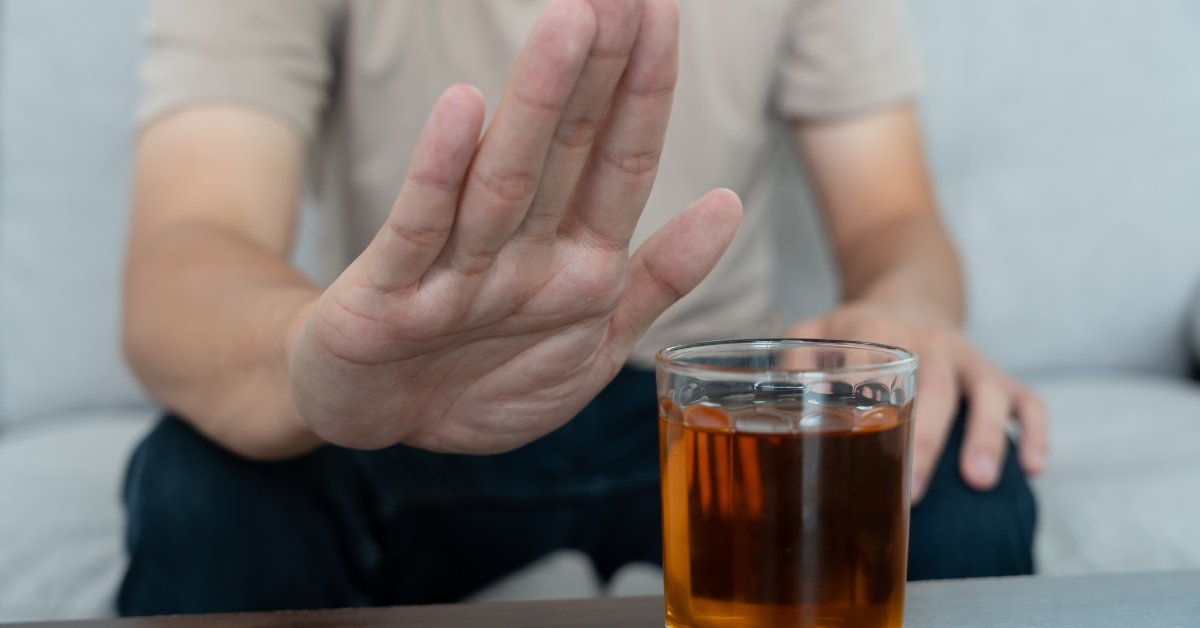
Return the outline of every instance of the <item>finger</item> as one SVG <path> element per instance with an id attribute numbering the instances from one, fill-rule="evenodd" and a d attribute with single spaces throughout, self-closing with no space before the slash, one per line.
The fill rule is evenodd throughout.
<path id="1" fill-rule="evenodd" d="M 438 100 L 415 143 L 410 166 L 401 190 L 384 226 L 376 235 L 356 264 L 361 267 L 368 282 L 383 292 L 393 292 L 416 284 L 442 251 L 453 226 L 460 189 L 478 141 L 484 118 L 484 105 L 482 95 L 473 87 L 459 85 L 450 88 Z"/>
<path id="2" fill-rule="evenodd" d="M 968 411 L 965 434 L 959 462 L 961 475 L 967 484 L 978 491 L 990 490 L 996 484 L 1006 451 L 1008 426 L 1012 408 L 1011 387 L 1003 376 L 993 372 L 991 368 L 978 365 L 967 365 L 966 369 L 977 371 L 967 375 L 966 390 L 968 397 Z"/>
<path id="3" fill-rule="evenodd" d="M 1030 390 L 1022 386 L 1018 386 L 1015 401 L 1016 411 L 1020 427 L 1019 458 L 1022 468 L 1027 474 L 1034 475 L 1040 474 L 1044 469 L 1048 444 L 1048 438 L 1045 407 L 1040 398 Z"/>
<path id="4" fill-rule="evenodd" d="M 564 220 L 563 228 L 575 237 L 609 248 L 622 249 L 627 246 L 650 192 L 663 146 L 677 74 L 678 58 L 678 12 L 674 0 L 645 0 L 638 35 L 625 72 L 617 87 L 607 116 Z"/>
<path id="5" fill-rule="evenodd" d="M 580 0 L 558 0 L 550 5 L 538 20 L 517 60 L 505 94 L 481 143 L 468 173 L 455 226 L 443 256 L 447 265 L 465 275 L 477 275 L 490 267 L 497 254 L 522 222 L 538 187 L 549 146 L 564 109 L 574 89 L 596 34 L 596 18 L 589 4 Z"/>
<path id="6" fill-rule="evenodd" d="M 649 238 L 631 259 L 628 283 L 616 307 L 609 327 L 623 362 L 625 354 L 656 318 L 668 307 L 693 289 L 713 268 L 733 237 L 741 218 L 741 201 L 732 191 L 722 189 L 711 191 L 686 209 Z"/>
<path id="7" fill-rule="evenodd" d="M 545 163 L 541 184 L 518 231 L 519 236 L 535 241 L 550 243 L 556 239 L 560 220 L 591 152 L 596 135 L 618 82 L 628 62 L 638 31 L 642 10 L 642 0 L 590 0 L 598 20 L 597 34 L 578 83 L 568 102 L 554 134 Z"/>
<path id="8" fill-rule="evenodd" d="M 954 418 L 959 399 L 957 375 L 948 359 L 935 351 L 920 352 L 916 402 L 914 410 L 914 421 L 913 458 L 911 484 L 911 500 L 914 505 L 923 497 L 935 469 Z"/>

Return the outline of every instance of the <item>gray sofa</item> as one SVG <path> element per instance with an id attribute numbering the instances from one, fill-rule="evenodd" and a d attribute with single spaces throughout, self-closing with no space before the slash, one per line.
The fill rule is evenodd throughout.
<path id="1" fill-rule="evenodd" d="M 931 157 L 947 216 L 961 249 L 971 287 L 969 332 L 984 350 L 1043 393 L 1050 409 L 1053 453 L 1047 473 L 1037 484 L 1043 507 L 1037 549 L 1042 572 L 1063 573 L 1200 567 L 1200 386 L 1188 379 L 1187 320 L 1200 321 L 1200 309 L 1192 302 L 1200 277 L 1200 11 L 1190 0 L 960 2 L 956 0 L 909 0 L 927 82 L 924 110 Z M 118 343 L 118 273 L 124 234 L 141 3 L 137 0 L 0 0 L 0 620 L 109 615 L 122 564 L 120 486 L 124 460 L 157 411 L 122 366 Z M 830 268 L 797 177 L 791 177 L 777 203 L 790 223 L 780 267 L 823 269 L 786 278 L 782 296 L 798 315 L 814 312 L 832 301 Z M 483 594 L 489 598 L 597 593 L 601 589 L 579 557 L 564 554 Z M 636 592 L 656 587 L 654 570 L 634 567 L 614 592 Z"/>

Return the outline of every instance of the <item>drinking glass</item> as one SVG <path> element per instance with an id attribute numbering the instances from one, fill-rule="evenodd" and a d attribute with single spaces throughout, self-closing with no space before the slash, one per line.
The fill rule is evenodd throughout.
<path id="1" fill-rule="evenodd" d="M 759 339 L 703 342 L 666 348 L 656 356 L 667 627 L 897 627 L 902 626 L 909 518 L 909 478 L 916 357 L 904 349 L 863 342 L 786 339 Z"/>

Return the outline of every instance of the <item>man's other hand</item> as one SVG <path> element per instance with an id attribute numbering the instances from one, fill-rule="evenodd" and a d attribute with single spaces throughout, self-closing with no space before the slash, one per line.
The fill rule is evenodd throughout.
<path id="1" fill-rule="evenodd" d="M 1020 427 L 1019 462 L 1027 474 L 1039 474 L 1043 469 L 1047 445 L 1045 411 L 1041 401 L 1033 392 L 1004 373 L 967 342 L 955 328 L 916 313 L 905 314 L 892 311 L 881 305 L 860 302 L 845 305 L 821 317 L 794 325 L 787 333 L 792 337 L 866 340 L 906 348 L 919 356 L 917 393 L 914 420 L 912 499 L 915 504 L 923 496 L 956 415 L 960 399 L 965 397 L 968 405 L 965 439 L 959 462 L 961 475 L 968 484 L 978 490 L 988 490 L 996 484 L 1006 451 L 1007 431 L 1014 414 Z"/>

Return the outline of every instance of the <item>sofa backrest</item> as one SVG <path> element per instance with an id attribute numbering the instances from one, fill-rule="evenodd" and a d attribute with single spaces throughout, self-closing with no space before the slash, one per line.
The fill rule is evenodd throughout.
<path id="1" fill-rule="evenodd" d="M 978 2 L 907 0 L 928 84 L 922 101 L 930 154 L 947 217 L 964 258 L 970 289 L 970 335 L 1001 364 L 1019 372 L 1080 367 L 1182 372 L 1186 300 L 1200 279 L 1200 139 L 1200 5 L 1191 0 L 1157 0 L 1098 3 L 1091 0 Z M 118 278 L 125 226 L 142 0 L 0 0 L 0 424 L 98 406 L 148 403 L 121 362 L 118 337 Z M 801 312 L 823 302 L 819 273 L 818 288 L 794 278 L 784 284 L 784 298 Z M 795 254 L 820 251 L 819 242 L 791 246 L 780 266 L 796 267 Z M 803 259 L 809 267 L 823 262 L 817 254 Z"/>
<path id="2" fill-rule="evenodd" d="M 118 326 L 118 279 L 126 225 L 133 106 L 136 94 L 136 61 L 140 53 L 139 0 L 107 0 L 101 4 L 77 0 L 0 0 L 0 422 L 12 423 L 91 407 L 147 403 L 120 358 Z"/>
<path id="3" fill-rule="evenodd" d="M 964 259 L 970 286 L 970 333 L 1001 362 L 1019 371 L 1073 368 L 1134 369 L 1183 373 L 1187 361 L 1186 320 L 1189 298 L 1200 284 L 1200 3 L 1184 0 L 958 2 L 953 0 L 909 0 L 919 48 L 928 79 L 924 113 L 939 190 Z"/>
<path id="4" fill-rule="evenodd" d="M 1184 373 L 1187 359 L 1186 320 L 1189 298 L 1200 285 L 1200 3 L 1189 0 L 1098 2 L 1091 0 L 1006 0 L 999 2 L 947 0 L 907 0 L 910 20 L 926 81 L 921 103 L 928 150 L 943 209 L 964 261 L 969 292 L 968 334 L 1000 364 L 1021 374 L 1068 369 L 1131 370 Z M 783 295 L 795 311 L 806 313 L 826 302 L 822 283 L 793 272 Z M 815 241 L 791 242 L 782 266 L 789 269 L 821 262 Z"/>
<path id="5" fill-rule="evenodd" d="M 151 403 L 124 365 L 119 344 L 119 281 L 128 217 L 131 151 L 135 137 L 133 114 L 138 93 L 138 70 L 142 53 L 145 0 L 0 0 L 0 427 L 39 418 L 86 413 L 107 406 L 137 406 Z M 309 203 L 304 204 L 295 254 L 300 266 L 320 281 L 331 278 L 318 211 Z"/>

